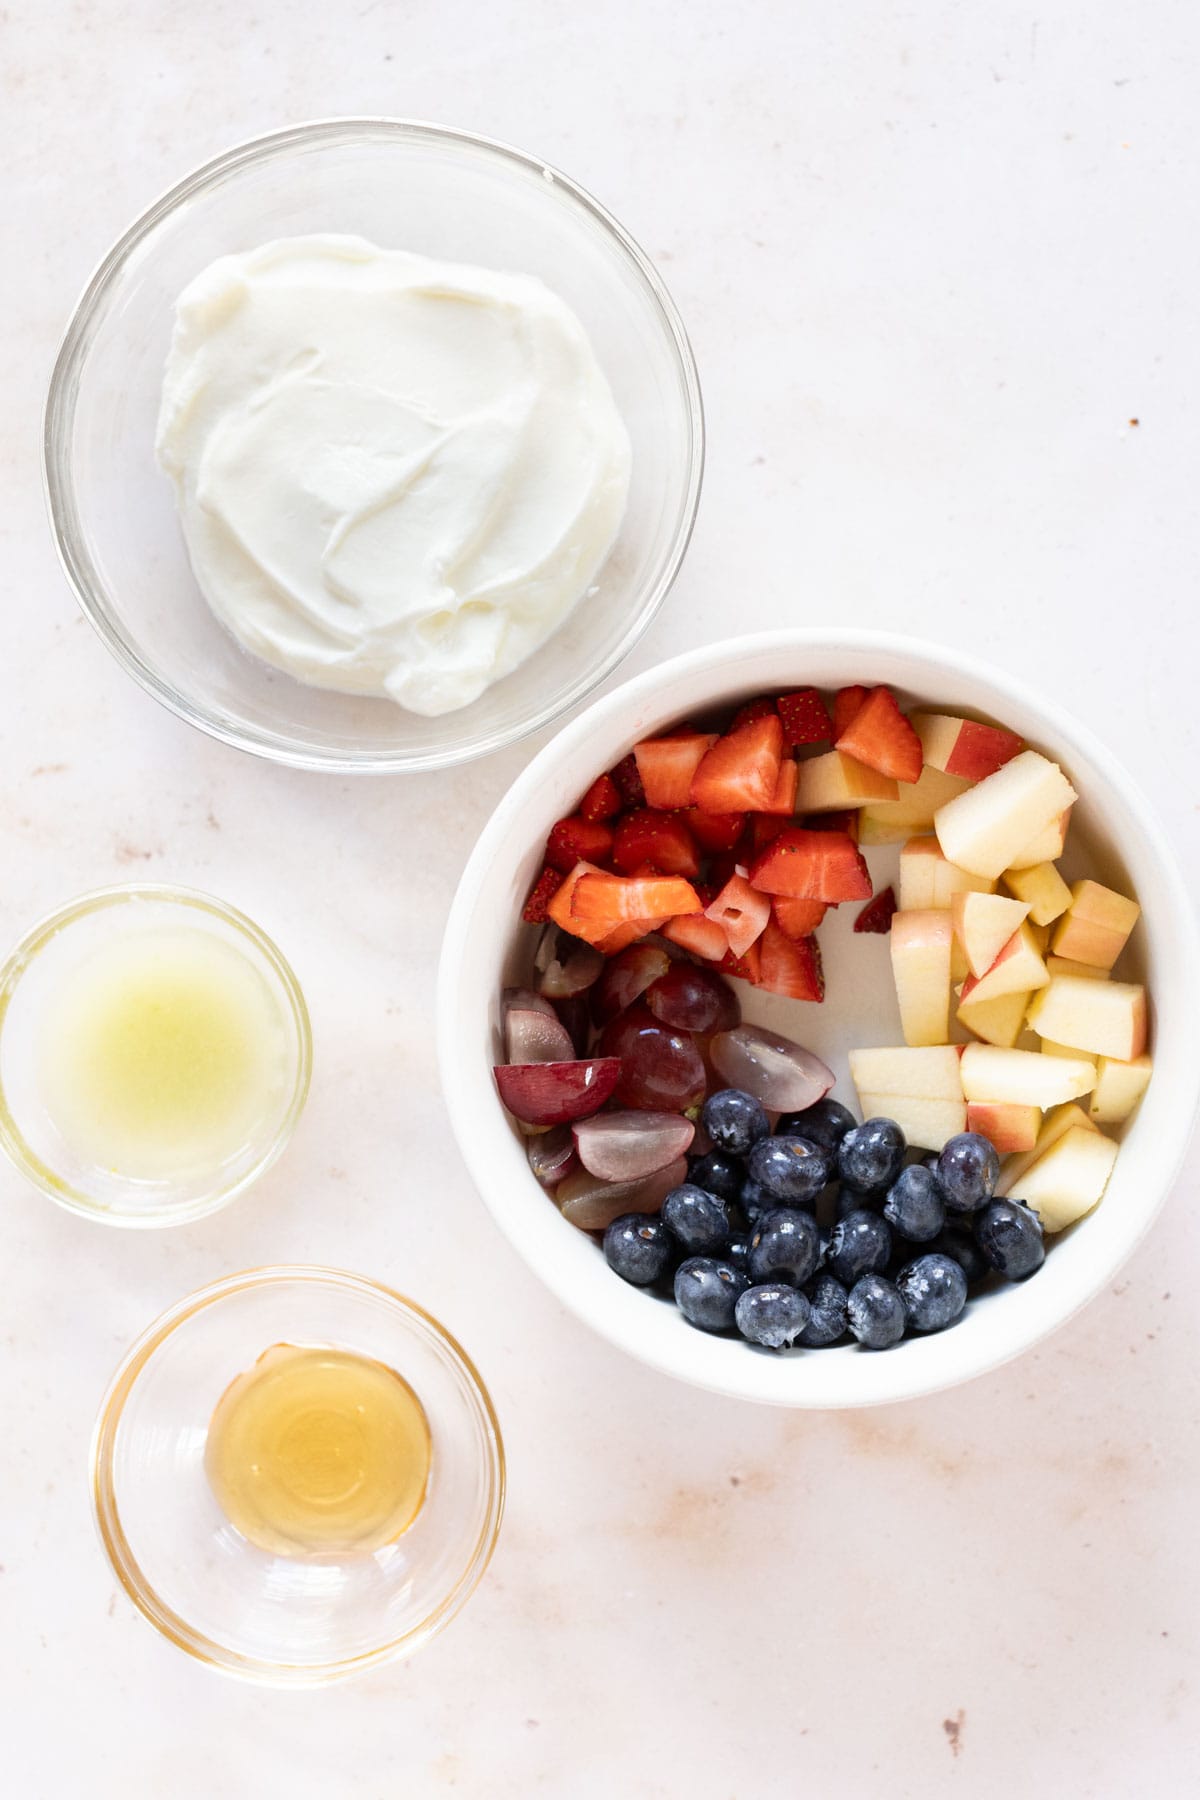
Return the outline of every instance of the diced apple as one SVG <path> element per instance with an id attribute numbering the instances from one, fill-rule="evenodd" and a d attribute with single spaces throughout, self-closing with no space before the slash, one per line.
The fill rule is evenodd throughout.
<path id="1" fill-rule="evenodd" d="M 915 713 L 910 722 L 920 738 L 925 762 L 936 769 L 974 782 L 985 778 L 1016 756 L 1022 748 L 1022 739 L 1010 731 L 959 717 L 927 713 Z"/>
<path id="2" fill-rule="evenodd" d="M 1089 1103 L 1089 1114 L 1098 1123 L 1121 1123 L 1131 1115 L 1142 1098 L 1152 1074 L 1152 1059 L 1146 1052 L 1130 1062 L 1101 1056 L 1097 1065 L 1097 1081 Z"/>
<path id="3" fill-rule="evenodd" d="M 960 869 L 946 860 L 934 835 L 912 837 L 904 844 L 899 859 L 899 901 L 901 910 L 949 909 L 956 894 L 970 892 L 991 892 L 995 883 Z"/>
<path id="4" fill-rule="evenodd" d="M 1003 947 L 994 961 L 981 978 L 969 977 L 963 986 L 961 1001 L 965 1004 L 980 1004 L 1014 992 L 1032 992 L 1046 985 L 1050 979 L 1027 922 L 1023 923 Z"/>
<path id="5" fill-rule="evenodd" d="M 1045 958 L 1048 973 L 1052 976 L 1059 975 L 1070 975 L 1084 979 L 1104 981 L 1110 979 L 1110 971 L 1094 967 L 1052 954 Z"/>
<path id="6" fill-rule="evenodd" d="M 993 1000 L 974 1003 L 960 1001 L 956 1016 L 959 1022 L 980 1039 L 996 1047 L 1011 1048 L 1016 1044 L 1024 1026 L 1025 1016 L 1031 996 L 1026 992 L 1007 994 Z"/>
<path id="7" fill-rule="evenodd" d="M 1004 884 L 1015 897 L 1028 903 L 1030 920 L 1037 926 L 1049 925 L 1065 911 L 1071 903 L 1071 891 L 1053 862 L 1043 862 L 1027 868 L 1011 868 L 1005 871 L 1002 877 Z"/>
<path id="8" fill-rule="evenodd" d="M 1071 807 L 1067 806 L 1057 819 L 1047 826 L 1019 852 L 1013 857 L 1012 868 L 1017 871 L 1047 863 L 1056 863 L 1064 853 L 1071 817 Z"/>
<path id="9" fill-rule="evenodd" d="M 1046 831 L 1077 796 L 1059 766 L 1034 751 L 1023 751 L 1000 769 L 939 809 L 933 825 L 946 858 L 973 873 L 996 879 L 1008 868 L 1016 866 L 1026 845 Z"/>
<path id="10" fill-rule="evenodd" d="M 795 808 L 798 813 L 809 814 L 862 807 L 874 802 L 895 802 L 900 788 L 895 780 L 880 774 L 841 752 L 834 750 L 800 763 Z"/>
<path id="11" fill-rule="evenodd" d="M 992 1103 L 972 1102 L 967 1105 L 966 1129 L 986 1137 L 1002 1155 L 1031 1150 L 1036 1143 L 1042 1120 L 1042 1113 L 1037 1106 L 1006 1103 Z"/>
<path id="12" fill-rule="evenodd" d="M 1098 1059 L 1094 1056 L 1089 1056 L 1084 1052 L 1070 1046 L 1060 1044 L 1053 1040 L 1040 1037 L 1037 1041 L 1040 1052 L 1044 1055 L 1077 1060 L 1084 1057 L 1095 1065 Z"/>
<path id="13" fill-rule="evenodd" d="M 890 932 L 891 961 L 905 1042 L 911 1046 L 946 1045 L 949 1035 L 952 921 L 949 912 L 930 909 L 895 913 Z"/>
<path id="14" fill-rule="evenodd" d="M 966 954 L 961 944 L 957 938 L 952 936 L 951 951 L 951 980 L 956 989 L 969 977 L 970 973 L 966 958 Z"/>
<path id="15" fill-rule="evenodd" d="M 1098 1132 L 1098 1128 L 1090 1119 L 1087 1112 L 1076 1102 L 1065 1102 L 1045 1114 L 1037 1142 L 1032 1151 L 1011 1156 L 1003 1165 L 996 1187 L 996 1194 L 1003 1198 L 1013 1192 L 1027 1169 L 1032 1166 L 1033 1162 L 1068 1132 L 1077 1127 L 1093 1132 Z"/>
<path id="16" fill-rule="evenodd" d="M 1056 975 L 1034 998 L 1028 1013 L 1029 1024 L 1041 1035 L 1084 1051 L 1129 1062 L 1137 1059 L 1146 1048 L 1147 1010 L 1145 990 L 1142 984 L 1094 981 L 1075 976 Z"/>
<path id="17" fill-rule="evenodd" d="M 850 1069 L 864 1118 L 885 1115 L 896 1120 L 911 1145 L 939 1151 L 950 1138 L 965 1129 L 966 1110 L 959 1071 L 961 1054 L 955 1046 L 939 1047 L 886 1047 L 851 1050 L 849 1057 Z"/>
<path id="18" fill-rule="evenodd" d="M 1118 1154 L 1119 1144 L 1097 1131 L 1076 1126 L 1067 1131 L 1053 1146 L 1038 1155 L 1019 1180 L 1019 1190 L 1013 1193 L 1037 1212 L 1048 1235 L 1059 1232 L 1093 1209 L 1102 1198 Z"/>
<path id="19" fill-rule="evenodd" d="M 917 783 L 898 783 L 898 798 L 889 802 L 872 803 L 861 810 L 859 826 L 859 842 L 868 845 L 902 842 L 914 833 L 930 832 L 937 809 L 969 790 L 971 784 L 963 778 L 949 775 L 926 766 Z"/>
<path id="20" fill-rule="evenodd" d="M 1034 1105 L 1043 1110 L 1089 1092 L 1095 1084 L 1096 1068 L 1088 1058 L 1072 1059 L 1047 1057 L 1035 1052 L 976 1043 L 967 1045 L 961 1057 L 961 1079 L 964 1096 L 969 1101 L 1004 1102 L 1021 1105 Z"/>
<path id="21" fill-rule="evenodd" d="M 1054 954 L 1104 970 L 1111 970 L 1124 947 L 1140 915 L 1138 903 L 1094 881 L 1080 880 L 1072 886 L 1070 907 L 1057 926 L 1053 941 Z"/>
<path id="22" fill-rule="evenodd" d="M 988 971 L 1025 921 L 1029 911 L 1029 904 L 992 893 L 967 892 L 955 895 L 951 907 L 954 930 L 965 951 L 970 972 L 978 979 Z"/>

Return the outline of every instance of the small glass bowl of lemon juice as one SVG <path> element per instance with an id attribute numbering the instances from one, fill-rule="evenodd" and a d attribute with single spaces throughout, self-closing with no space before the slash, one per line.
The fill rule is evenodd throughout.
<path id="1" fill-rule="evenodd" d="M 271 940 L 238 910 L 204 894 L 160 884 L 110 888 L 72 901 L 35 927 L 11 953 L 0 972 L 0 1144 L 20 1170 L 54 1201 L 107 1224 L 156 1226 L 195 1220 L 228 1203 L 273 1164 L 291 1136 L 307 1095 L 311 1066 L 311 1031 L 303 996 L 291 968 Z"/>

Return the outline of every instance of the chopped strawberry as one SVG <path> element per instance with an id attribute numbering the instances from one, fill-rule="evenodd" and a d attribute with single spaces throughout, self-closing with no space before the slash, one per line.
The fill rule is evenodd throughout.
<path id="1" fill-rule="evenodd" d="M 730 731 L 736 730 L 742 725 L 776 715 L 776 704 L 768 697 L 758 697 L 745 704 L 735 714 L 729 727 Z"/>
<path id="2" fill-rule="evenodd" d="M 872 691 L 846 728 L 836 738 L 836 749 L 884 775 L 910 784 L 919 780 L 923 765 L 923 752 L 920 738 L 901 710 L 891 690 L 880 685 Z"/>
<path id="3" fill-rule="evenodd" d="M 654 919 L 662 920 L 702 911 L 700 900 L 689 882 L 679 877 L 632 878 L 588 871 L 574 884 L 570 899 L 570 913 L 575 934 L 594 944 L 599 944 L 619 927 L 633 921 L 645 923 Z"/>
<path id="4" fill-rule="evenodd" d="M 821 923 L 828 909 L 825 902 L 776 896 L 771 900 L 771 911 L 773 919 L 786 936 L 795 941 L 811 935 Z"/>
<path id="5" fill-rule="evenodd" d="M 579 806 L 579 816 L 588 823 L 597 823 L 613 818 L 621 811 L 623 803 L 621 793 L 612 777 L 603 773 L 588 789 Z"/>
<path id="6" fill-rule="evenodd" d="M 745 724 L 716 740 L 708 750 L 696 770 L 691 785 L 691 803 L 707 812 L 726 813 L 741 810 L 761 810 L 772 803 L 777 789 L 782 752 L 782 726 L 776 714 Z"/>
<path id="7" fill-rule="evenodd" d="M 646 740 L 636 745 L 633 752 L 645 797 L 643 804 L 657 809 L 672 810 L 689 806 L 693 777 L 709 749 L 717 741 L 715 735 L 688 731 Z"/>
<path id="8" fill-rule="evenodd" d="M 893 888 L 889 886 L 877 894 L 857 916 L 853 928 L 856 933 L 867 933 L 886 934 L 890 932 L 892 919 L 897 910 L 897 903 Z"/>
<path id="9" fill-rule="evenodd" d="M 722 851 L 731 850 L 738 844 L 745 826 L 745 815 L 740 812 L 725 814 L 713 814 L 701 812 L 698 808 L 690 807 L 685 811 L 684 818 L 695 842 L 707 851 Z"/>
<path id="10" fill-rule="evenodd" d="M 794 941 L 772 920 L 765 929 L 759 942 L 760 962 L 757 984 L 768 991 L 798 1000 L 820 1002 L 824 999 L 825 988 L 820 949 L 816 939 L 810 936 Z"/>
<path id="11" fill-rule="evenodd" d="M 775 839 L 785 829 L 787 822 L 783 816 L 766 813 L 758 813 L 752 817 L 750 835 L 752 852 L 757 852 Z"/>
<path id="12" fill-rule="evenodd" d="M 542 870 L 528 897 L 522 912 L 523 920 L 534 925 L 547 922 L 550 916 L 548 911 L 549 903 L 562 884 L 563 877 L 559 871 L 548 865 Z"/>
<path id="13" fill-rule="evenodd" d="M 825 831 L 836 830 L 844 832 L 857 844 L 859 842 L 860 814 L 859 809 L 853 808 L 828 813 L 805 815 L 800 822 L 807 828 Z"/>
<path id="14" fill-rule="evenodd" d="M 727 950 L 726 955 L 718 965 L 719 972 L 744 980 L 757 986 L 759 980 L 761 963 L 761 953 L 759 943 L 757 939 L 742 956 L 736 956 L 732 950 Z"/>
<path id="15" fill-rule="evenodd" d="M 608 860 L 613 844 L 613 832 L 611 827 L 602 823 L 590 823 L 577 815 L 557 822 L 552 828 L 546 844 L 545 856 L 547 863 L 567 875 L 580 860 L 599 863 Z"/>
<path id="16" fill-rule="evenodd" d="M 586 874 L 604 873 L 586 860 L 580 860 L 561 883 L 546 907 L 548 917 L 564 931 L 577 937 L 582 935 L 574 920 L 571 908 L 574 891 L 580 879 Z"/>
<path id="17" fill-rule="evenodd" d="M 793 758 L 786 757 L 781 761 L 775 793 L 769 806 L 761 808 L 759 814 L 794 817 L 799 777 L 799 765 Z"/>
<path id="18" fill-rule="evenodd" d="M 867 698 L 868 690 L 862 686 L 852 686 L 841 689 L 835 696 L 832 715 L 833 721 L 833 735 L 835 744 L 850 725 Z"/>
<path id="19" fill-rule="evenodd" d="M 702 914 L 679 917 L 671 920 L 662 928 L 662 934 L 668 941 L 679 945 L 705 960 L 721 962 L 728 952 L 728 943 L 724 932 L 719 924 Z"/>
<path id="20" fill-rule="evenodd" d="M 752 888 L 743 874 L 734 873 L 705 911 L 705 916 L 721 926 L 730 949 L 735 956 L 743 956 L 761 933 L 770 915 L 770 903 L 766 896 Z"/>
<path id="21" fill-rule="evenodd" d="M 667 919 L 659 917 L 628 921 L 616 927 L 595 945 L 606 957 L 614 956 L 637 941 L 659 930 L 668 923 Z"/>
<path id="22" fill-rule="evenodd" d="M 870 898 L 872 887 L 865 860 L 847 834 L 787 826 L 756 858 L 750 867 L 749 878 L 753 886 L 768 894 L 838 903 L 844 900 Z"/>
<path id="23" fill-rule="evenodd" d="M 833 729 L 832 723 L 826 704 L 816 688 L 807 688 L 779 697 L 778 710 L 783 726 L 785 744 L 792 748 L 830 741 Z"/>
<path id="24" fill-rule="evenodd" d="M 700 862 L 695 842 L 681 817 L 648 809 L 625 813 L 617 823 L 613 837 L 612 860 L 615 868 L 626 874 L 635 874 L 647 863 L 659 874 L 693 876 L 699 873 Z"/>
<path id="25" fill-rule="evenodd" d="M 631 751 L 610 772 L 610 777 L 617 789 L 624 803 L 631 807 L 640 807 L 646 805 L 646 798 L 638 768 L 635 753 Z"/>

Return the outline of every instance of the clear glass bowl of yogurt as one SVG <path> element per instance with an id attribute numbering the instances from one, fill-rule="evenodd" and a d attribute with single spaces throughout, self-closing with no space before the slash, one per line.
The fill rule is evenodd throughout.
<path id="1" fill-rule="evenodd" d="M 697 509 L 703 462 L 703 417 L 695 364 L 679 315 L 657 272 L 625 231 L 583 189 L 533 157 L 467 133 L 397 120 L 351 119 L 301 125 L 241 145 L 189 176 L 137 220 L 100 264 L 71 319 L 50 385 L 45 428 L 45 467 L 52 523 L 63 565 L 85 613 L 128 673 L 177 714 L 223 741 L 293 766 L 344 771 L 433 770 L 492 752 L 553 721 L 584 698 L 632 648 L 665 598 L 685 553 Z M 611 550 L 580 601 L 540 647 L 466 706 L 432 716 L 382 698 L 312 685 L 250 653 L 218 618 L 196 583 L 172 486 L 156 458 L 156 434 L 177 299 L 215 261 L 283 238 L 345 236 L 447 263 L 535 278 L 570 307 L 582 324 L 630 437 L 629 494 Z"/>

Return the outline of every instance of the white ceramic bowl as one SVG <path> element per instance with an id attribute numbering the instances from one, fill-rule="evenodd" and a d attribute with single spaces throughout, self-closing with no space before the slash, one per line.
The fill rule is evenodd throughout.
<path id="1" fill-rule="evenodd" d="M 886 634 L 795 631 L 731 640 L 687 654 L 605 696 L 562 730 L 518 778 L 492 816 L 466 868 L 448 921 L 440 971 L 438 1021 L 442 1081 L 462 1154 L 489 1209 L 518 1252 L 566 1305 L 607 1338 L 654 1368 L 717 1392 L 761 1402 L 813 1408 L 868 1405 L 918 1396 L 966 1380 L 1013 1358 L 1063 1322 L 1110 1281 L 1157 1214 L 1185 1155 L 1195 1112 L 1194 1021 L 1200 1008 L 1200 944 L 1192 909 L 1164 835 L 1135 785 L 1102 744 L 1051 701 L 957 653 Z M 1149 985 L 1156 1074 L 1127 1136 L 1102 1206 L 1056 1241 L 1035 1279 L 979 1298 L 953 1329 L 875 1354 L 848 1347 L 780 1357 L 695 1331 L 674 1309 L 613 1276 L 593 1240 L 564 1221 L 528 1169 L 523 1142 L 496 1097 L 491 1067 L 498 1058 L 500 986 L 526 976 L 533 932 L 519 920 L 550 824 L 574 808 L 587 785 L 640 739 L 687 715 L 755 695 L 810 684 L 831 690 L 854 682 L 892 684 L 905 701 L 991 716 L 1060 760 L 1080 792 L 1068 852 L 1068 873 L 1086 872 L 1136 892 L 1144 911 L 1131 961 Z M 747 1018 L 767 1020 L 819 1053 L 839 1075 L 835 1094 L 855 1105 L 845 1054 L 853 1044 L 901 1042 L 885 938 L 854 937 L 850 907 L 821 927 L 828 995 L 822 1007 L 765 997 L 737 983 Z M 890 879 L 896 850 L 868 852 L 876 878 Z"/>

